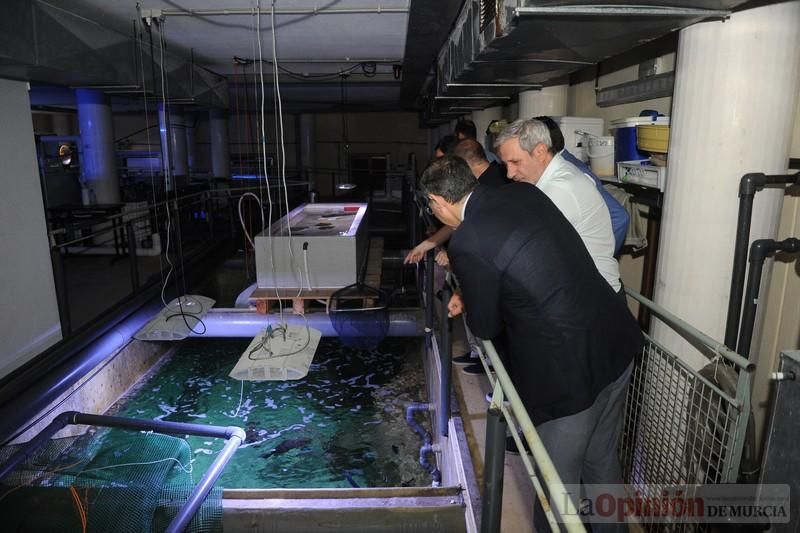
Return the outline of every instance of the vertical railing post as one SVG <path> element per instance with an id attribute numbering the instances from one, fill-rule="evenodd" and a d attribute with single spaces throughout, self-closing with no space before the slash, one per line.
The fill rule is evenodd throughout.
<path id="1" fill-rule="evenodd" d="M 179 272 L 176 272 L 176 285 L 178 294 L 185 294 L 186 290 L 186 287 L 181 287 L 181 284 L 177 280 L 179 279 L 183 279 L 184 274 L 183 270 L 184 266 L 183 250 L 182 246 L 181 217 L 178 201 L 177 200 L 173 202 L 173 207 L 174 213 L 171 219 L 174 230 L 174 247 L 177 256 Z"/>
<path id="2" fill-rule="evenodd" d="M 480 533 L 496 533 L 500 532 L 503 492 L 505 448 L 507 424 L 500 409 L 495 409 L 490 407 L 487 411 L 486 439 L 484 465 L 483 496 L 481 507 L 481 514 Z"/>
<path id="3" fill-rule="evenodd" d="M 429 349 L 432 345 L 434 306 L 434 250 L 431 250 L 426 253 L 425 262 L 425 321 L 426 343 Z"/>
<path id="4" fill-rule="evenodd" d="M 126 236 L 128 255 L 130 266 L 130 273 L 132 288 L 134 292 L 139 288 L 140 284 L 139 280 L 138 263 L 136 251 L 136 239 L 133 221 L 130 220 L 126 222 Z"/>
<path id="5" fill-rule="evenodd" d="M 445 283 L 442 292 L 442 298 L 440 328 L 441 329 L 440 336 L 441 343 L 439 348 L 441 364 L 440 396 L 439 423 L 441 435 L 446 437 L 448 434 L 448 426 L 450 415 L 451 385 L 451 360 L 452 356 L 451 327 L 452 320 L 449 316 L 448 305 L 452 292 L 449 283 Z"/>
<path id="6" fill-rule="evenodd" d="M 236 214 L 236 210 L 234 206 L 235 202 L 234 202 L 232 197 L 229 197 L 228 207 L 229 215 L 229 219 L 231 235 L 231 239 L 236 239 L 236 229 L 238 221 Z"/>
<path id="7" fill-rule="evenodd" d="M 211 241 L 215 240 L 214 239 L 214 226 L 213 201 L 211 197 L 207 196 L 205 199 L 204 204 L 206 220 L 209 230 L 209 236 Z"/>
<path id="8" fill-rule="evenodd" d="M 67 290 L 66 279 L 63 256 L 59 247 L 54 247 L 50 249 L 52 262 L 54 283 L 56 292 L 57 305 L 59 314 L 62 333 L 62 337 L 67 337 L 71 332 L 71 324 Z"/>

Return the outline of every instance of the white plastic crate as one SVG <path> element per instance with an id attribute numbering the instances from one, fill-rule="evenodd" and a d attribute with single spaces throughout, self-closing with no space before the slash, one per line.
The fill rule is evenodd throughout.
<path id="1" fill-rule="evenodd" d="M 649 160 L 637 160 L 633 161 L 625 161 L 617 163 L 617 176 L 620 183 L 630 183 L 648 187 L 655 188 L 664 193 L 665 188 L 666 167 L 657 166 L 649 164 Z"/>

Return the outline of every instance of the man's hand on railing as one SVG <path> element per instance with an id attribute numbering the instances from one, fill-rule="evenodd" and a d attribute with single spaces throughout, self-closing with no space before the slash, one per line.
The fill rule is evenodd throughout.
<path id="1" fill-rule="evenodd" d="M 437 245 L 435 243 L 426 239 L 413 248 L 407 255 L 404 260 L 404 264 L 417 263 L 422 260 L 427 252 L 435 247 Z"/>
<path id="2" fill-rule="evenodd" d="M 436 253 L 435 260 L 438 265 L 444 268 L 449 267 L 449 259 L 447 254 L 445 250 L 441 250 Z"/>
<path id="3" fill-rule="evenodd" d="M 450 299 L 448 303 L 448 317 L 452 318 L 458 316 L 464 312 L 464 303 L 462 298 L 460 292 L 454 292 Z"/>

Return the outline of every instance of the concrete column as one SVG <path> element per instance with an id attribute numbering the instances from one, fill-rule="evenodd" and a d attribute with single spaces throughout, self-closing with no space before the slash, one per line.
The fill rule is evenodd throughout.
<path id="1" fill-rule="evenodd" d="M 119 181 L 117 173 L 111 108 L 109 99 L 102 91 L 93 89 L 76 89 L 76 97 L 79 128 L 81 140 L 80 159 L 83 187 L 93 190 L 96 202 L 101 204 L 116 203 L 120 201 Z"/>
<path id="2" fill-rule="evenodd" d="M 732 265 L 738 206 L 738 187 L 741 176 L 747 172 L 785 173 L 796 102 L 800 87 L 800 2 L 795 1 L 750 9 L 735 13 L 727 21 L 696 24 L 681 31 L 672 111 L 666 194 L 664 205 L 656 276 L 655 301 L 706 333 L 721 341 L 724 335 Z M 783 189 L 767 189 L 756 194 L 750 239 L 775 238 L 783 199 Z M 655 321 L 652 330 L 655 338 L 697 368 L 708 361 L 670 329 Z"/>
<path id="3" fill-rule="evenodd" d="M 230 148 L 228 140 L 228 118 L 227 111 L 222 109 L 212 108 L 209 112 L 209 126 L 211 149 L 212 177 L 230 178 Z"/>
<path id="4" fill-rule="evenodd" d="M 567 109 L 567 104 L 568 84 L 546 87 L 540 90 L 531 90 L 520 92 L 518 96 L 519 104 L 519 116 L 515 118 L 527 119 L 542 115 L 553 116 L 561 116 L 566 115 Z"/>
<path id="5" fill-rule="evenodd" d="M 188 112 L 184 113 L 185 135 L 185 140 L 187 164 L 187 173 L 190 175 L 195 174 L 197 165 L 196 150 L 196 114 Z"/>
<path id="6" fill-rule="evenodd" d="M 472 111 L 471 120 L 475 123 L 477 134 L 477 139 L 485 149 L 491 151 L 492 149 L 491 143 L 487 143 L 486 129 L 493 120 L 498 120 L 503 118 L 503 106 L 496 106 L 481 110 Z"/>
<path id="7" fill-rule="evenodd" d="M 315 159 L 314 156 L 315 138 L 314 133 L 314 117 L 310 114 L 298 114 L 298 121 L 299 149 L 299 162 L 298 169 L 302 177 L 308 177 L 312 182 L 311 188 L 313 189 Z"/>
<path id="8" fill-rule="evenodd" d="M 170 180 L 187 175 L 187 159 L 185 126 L 183 110 L 177 106 L 169 106 L 168 118 L 164 110 L 163 104 L 159 104 L 158 114 L 159 120 L 159 128 L 161 140 L 162 156 L 164 163 L 164 169 L 169 168 Z M 168 190 L 171 190 L 172 184 L 168 184 Z M 166 161 L 170 161 L 167 168 Z"/>

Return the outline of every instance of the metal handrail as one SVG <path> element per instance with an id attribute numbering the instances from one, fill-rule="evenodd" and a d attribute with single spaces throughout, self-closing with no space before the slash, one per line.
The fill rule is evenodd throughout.
<path id="1" fill-rule="evenodd" d="M 501 410 L 506 419 L 512 427 L 519 426 L 541 475 L 537 475 L 533 464 L 524 452 L 520 455 L 529 477 L 537 493 L 552 530 L 559 531 L 560 527 L 542 486 L 542 481 L 547 489 L 547 494 L 568 494 L 566 489 L 519 395 L 492 342 L 481 338 L 482 360 L 483 365 L 490 364 L 494 369 L 495 377 L 492 377 L 492 372 L 486 372 L 493 387 L 492 405 Z M 569 533 L 585 533 L 586 530 L 574 505 L 571 498 L 556 498 L 552 500 L 565 528 Z M 517 446 L 521 448 L 519 437 L 512 431 Z M 507 405 L 504 400 L 507 396 Z"/>
<path id="2" fill-rule="evenodd" d="M 510 426 L 520 428 L 533 457 L 533 461 L 524 453 L 520 454 L 524 466 L 541 504 L 542 509 L 553 531 L 561 531 L 561 523 L 568 533 L 585 533 L 586 529 L 570 497 L 548 500 L 548 495 L 557 494 L 564 495 L 568 493 L 512 381 L 491 340 L 481 339 L 479 354 L 482 365 L 493 389 L 491 407 L 500 410 Z M 446 281 L 455 293 L 458 286 L 457 277 L 451 271 Z M 511 431 L 519 450 L 524 448 L 516 431 Z M 560 523 L 553 511 L 553 503 L 562 521 Z M 466 324 L 467 335 L 474 338 Z M 447 302 L 443 302 L 443 307 L 447 307 Z M 489 371 L 489 366 L 493 366 L 493 371 Z M 539 471 L 537 475 L 534 462 Z M 428 255 L 432 258 L 432 250 Z M 503 401 L 508 397 L 508 402 Z"/>
<path id="3" fill-rule="evenodd" d="M 627 295 L 647 307 L 649 311 L 675 330 L 680 332 L 699 341 L 709 349 L 740 369 L 751 373 L 755 368 L 755 364 L 740 355 L 723 344 L 697 329 L 659 305 L 631 289 L 625 288 Z"/>

